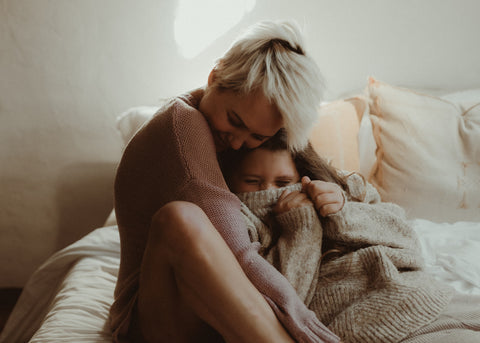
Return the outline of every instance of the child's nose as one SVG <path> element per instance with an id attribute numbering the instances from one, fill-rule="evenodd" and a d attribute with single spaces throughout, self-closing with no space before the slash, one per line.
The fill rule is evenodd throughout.
<path id="1" fill-rule="evenodd" d="M 278 187 L 274 184 L 276 183 L 266 182 L 261 184 L 261 190 L 267 190 L 276 188 Z"/>

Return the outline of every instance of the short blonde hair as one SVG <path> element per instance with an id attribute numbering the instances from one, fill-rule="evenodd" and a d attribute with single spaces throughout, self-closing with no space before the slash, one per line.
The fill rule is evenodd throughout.
<path id="1" fill-rule="evenodd" d="M 322 98 L 324 83 L 318 67 L 312 58 L 305 53 L 302 34 L 297 24 L 293 22 L 283 22 L 263 21 L 249 28 L 243 35 L 238 38 L 224 55 L 217 62 L 215 69 L 215 85 L 222 89 L 227 89 L 242 94 L 247 94 L 261 89 L 270 102 L 276 105 L 282 116 L 287 134 L 288 147 L 293 151 L 299 151 L 306 147 L 310 131 L 317 118 L 317 110 Z"/>

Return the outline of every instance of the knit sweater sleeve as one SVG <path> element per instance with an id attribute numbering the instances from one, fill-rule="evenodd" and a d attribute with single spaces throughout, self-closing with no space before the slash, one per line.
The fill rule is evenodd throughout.
<path id="1" fill-rule="evenodd" d="M 363 201 L 346 200 L 343 208 L 338 212 L 328 216 L 330 220 L 334 221 L 336 225 L 325 229 L 325 234 L 328 238 L 339 242 L 346 243 L 351 246 L 363 247 L 375 245 L 381 245 L 398 252 L 399 249 L 403 250 L 401 255 L 405 256 L 410 255 L 412 257 L 406 265 L 398 267 L 413 268 L 421 267 L 422 263 L 420 256 L 420 246 L 416 235 L 406 218 L 404 210 L 400 207 L 392 203 L 381 202 L 378 193 L 373 186 L 366 182 L 358 176 L 348 178 L 348 183 L 353 194 L 356 196 L 363 194 Z"/>
<path id="2" fill-rule="evenodd" d="M 280 188 L 237 194 L 242 202 L 242 210 L 249 232 L 252 241 L 261 243 L 260 254 L 285 276 L 295 289 L 301 300 L 308 306 L 315 292 L 321 256 L 322 234 L 321 224 L 313 204 L 292 209 L 277 215 L 272 209 L 285 190 L 294 191 L 300 190 L 302 186 L 299 182 L 298 184 Z"/>
<path id="3" fill-rule="evenodd" d="M 296 290 L 300 298 L 308 306 L 314 294 L 317 283 L 322 251 L 322 227 L 317 214 L 313 205 L 294 208 L 275 217 L 280 227 L 280 234 L 277 244 L 270 250 L 267 259 L 272 260 L 279 270 L 289 281 Z"/>
<path id="4" fill-rule="evenodd" d="M 188 118 L 188 122 L 178 122 L 176 131 L 181 132 L 188 132 L 192 126 L 203 134 L 181 136 L 181 154 L 190 179 L 179 194 L 183 200 L 194 202 L 201 207 L 224 239 L 236 257 L 247 276 L 255 286 L 263 295 L 274 311 L 278 318 L 296 342 L 338 342 L 339 338 L 324 326 L 318 319 L 315 314 L 306 307 L 296 294 L 295 290 L 289 283 L 275 268 L 258 254 L 258 244 L 251 243 L 240 208 L 240 200 L 228 190 L 216 160 L 216 154 L 211 135 L 207 123 L 198 111 Z"/>

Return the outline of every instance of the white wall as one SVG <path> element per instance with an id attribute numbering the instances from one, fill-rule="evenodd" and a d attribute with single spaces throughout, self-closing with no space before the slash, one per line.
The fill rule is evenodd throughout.
<path id="1" fill-rule="evenodd" d="M 176 0 L 0 0 L 0 287 L 23 285 L 31 272 L 50 254 L 102 224 L 112 206 L 112 185 L 115 166 L 121 154 L 121 143 L 114 126 L 116 115 L 132 106 L 157 104 L 161 99 L 203 84 L 216 58 L 220 56 L 242 28 L 261 19 L 295 19 L 306 27 L 307 49 L 318 61 L 327 82 L 326 98 L 331 99 L 364 88 L 368 74 L 391 83 L 415 87 L 461 89 L 480 86 L 480 47 L 478 43 L 480 2 L 472 0 L 259 0 L 251 13 L 193 60 L 187 60 L 179 54 L 173 35 Z M 202 30 L 201 26 L 190 29 Z"/>

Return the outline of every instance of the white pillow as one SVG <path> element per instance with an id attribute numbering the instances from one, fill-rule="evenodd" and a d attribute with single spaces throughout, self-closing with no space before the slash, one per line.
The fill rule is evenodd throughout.
<path id="1" fill-rule="evenodd" d="M 378 147 L 376 155 L 377 159 L 368 179 L 378 188 L 383 200 L 397 203 L 406 209 L 410 217 L 421 218 L 439 222 L 470 221 L 480 221 L 480 97 L 475 101 L 463 99 L 458 103 L 442 98 L 415 92 L 404 88 L 394 87 L 371 78 L 367 87 L 367 93 L 374 136 Z"/>
<path id="2" fill-rule="evenodd" d="M 120 133 L 124 143 L 126 145 L 139 129 L 158 111 L 159 107 L 157 106 L 139 106 L 137 107 L 133 107 L 127 110 L 118 116 L 116 122 L 116 126 Z"/>

